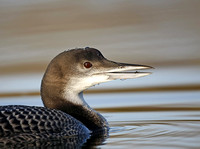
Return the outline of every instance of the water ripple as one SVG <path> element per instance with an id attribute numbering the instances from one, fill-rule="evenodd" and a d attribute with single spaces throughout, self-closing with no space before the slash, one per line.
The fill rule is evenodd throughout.
<path id="1" fill-rule="evenodd" d="M 153 148 L 194 148 L 200 145 L 199 138 L 200 140 L 200 118 L 198 113 L 194 114 L 195 113 L 187 113 L 185 116 L 185 112 L 165 112 L 165 115 L 161 112 L 159 113 L 167 116 L 165 118 L 157 117 L 158 118 L 153 120 L 149 120 L 148 116 L 153 114 L 152 112 L 148 113 L 149 112 L 142 112 L 142 117 L 140 113 L 140 119 L 137 118 L 137 113 L 131 112 L 129 114 L 130 118 L 123 118 L 128 120 L 126 121 L 117 121 L 117 114 L 109 113 L 110 117 L 107 118 L 110 119 L 110 127 L 111 125 L 110 134 L 110 138 L 106 141 L 107 145 L 106 146 L 111 148 L 119 146 L 124 148 L 131 147 L 139 147 L 146 148 L 144 147 Z M 190 119 L 190 115 L 198 115 L 195 119 Z M 167 113 L 174 119 L 168 119 Z M 182 119 L 175 119 L 179 117 L 182 117 Z M 123 113 L 120 117 L 122 117 Z"/>

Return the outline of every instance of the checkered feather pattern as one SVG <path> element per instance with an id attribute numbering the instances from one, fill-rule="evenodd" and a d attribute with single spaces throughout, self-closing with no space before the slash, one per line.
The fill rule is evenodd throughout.
<path id="1" fill-rule="evenodd" d="M 45 108 L 45 107 L 28 106 L 16 105 L 12 105 L 10 106 L 0 106 L 0 142 L 6 138 L 14 139 L 15 138 L 19 138 L 23 139 L 24 138 L 26 140 L 30 138 L 35 137 L 35 139 L 40 138 L 47 138 L 45 137 L 52 138 L 62 136 L 75 136 L 85 134 L 89 134 L 90 132 L 82 123 L 71 116 L 59 110 Z"/>

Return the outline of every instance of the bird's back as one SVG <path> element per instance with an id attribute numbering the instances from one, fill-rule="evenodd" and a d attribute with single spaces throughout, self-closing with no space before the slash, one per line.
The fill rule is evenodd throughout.
<path id="1" fill-rule="evenodd" d="M 53 109 L 49 109 L 44 107 L 26 106 L 17 105 L 13 105 L 11 106 L 0 106 L 0 140 L 7 138 L 14 138 L 20 136 L 27 138 L 30 136 L 32 137 L 35 136 L 35 138 L 45 137 L 66 136 L 74 136 L 84 134 L 89 134 L 90 132 L 82 123 L 71 116 L 61 111 Z"/>

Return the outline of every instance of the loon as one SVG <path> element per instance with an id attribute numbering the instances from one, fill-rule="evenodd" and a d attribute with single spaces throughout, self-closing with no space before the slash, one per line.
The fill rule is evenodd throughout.
<path id="1" fill-rule="evenodd" d="M 37 138 L 43 137 L 43 138 L 55 136 L 76 136 L 86 134 L 96 133 L 100 131 L 108 131 L 109 127 L 108 123 L 104 117 L 99 113 L 91 108 L 86 102 L 83 97 L 83 92 L 90 87 L 100 83 L 106 82 L 117 79 L 130 79 L 145 76 L 151 74 L 148 72 L 138 72 L 137 70 L 153 68 L 152 67 L 144 65 L 121 63 L 110 61 L 103 56 L 100 51 L 94 48 L 85 47 L 87 48 L 78 48 L 62 52 L 53 59 L 48 66 L 41 82 L 41 96 L 44 106 L 44 107 L 17 105 L 0 106 L 0 140 L 25 138 L 23 139 L 26 140 L 31 136 Z"/>

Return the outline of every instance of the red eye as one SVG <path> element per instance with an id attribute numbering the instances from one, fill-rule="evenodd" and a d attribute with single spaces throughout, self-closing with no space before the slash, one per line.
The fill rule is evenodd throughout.
<path id="1" fill-rule="evenodd" d="M 89 62 L 85 62 L 84 65 L 85 68 L 91 68 L 92 66 L 93 65 Z"/>

